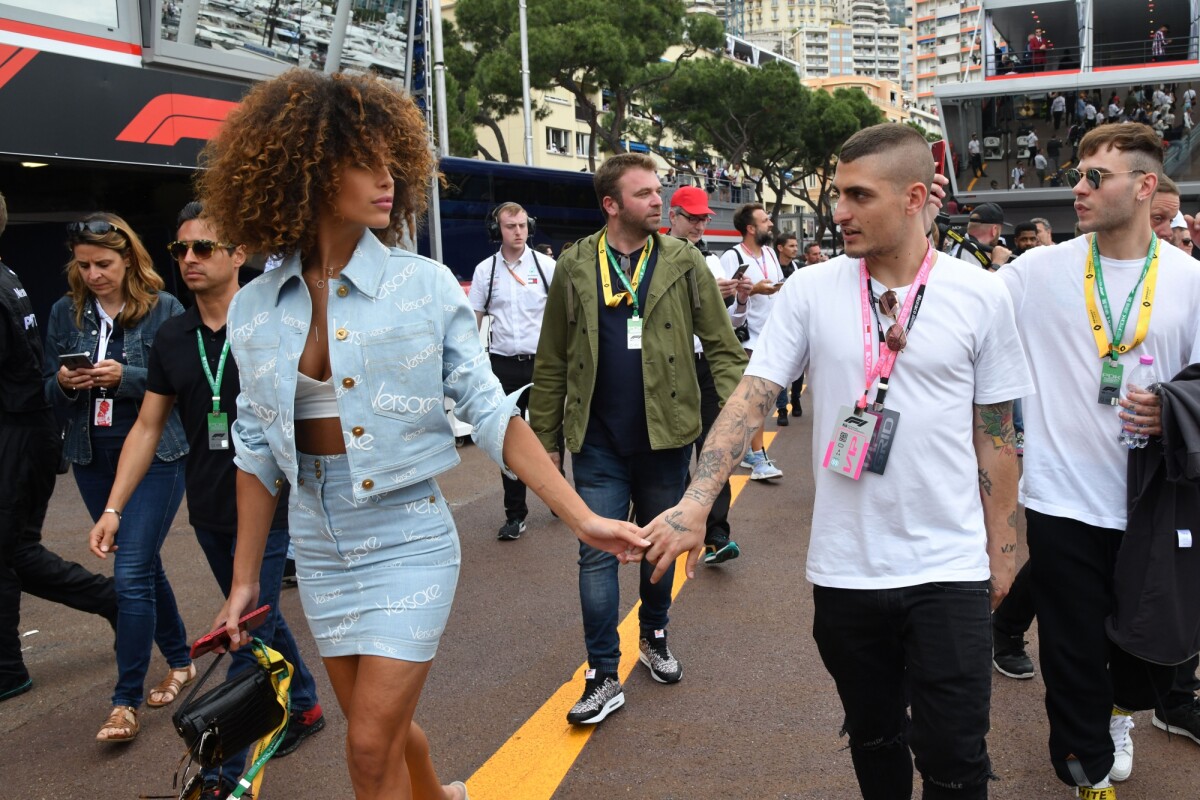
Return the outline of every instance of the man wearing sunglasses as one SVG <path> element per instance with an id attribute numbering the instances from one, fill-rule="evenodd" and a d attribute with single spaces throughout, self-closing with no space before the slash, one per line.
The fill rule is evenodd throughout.
<path id="1" fill-rule="evenodd" d="M 190 446 L 185 476 L 189 520 L 222 594 L 227 595 L 231 586 L 237 526 L 234 453 L 228 434 L 237 414 L 236 401 L 240 387 L 238 367 L 229 354 L 225 328 L 228 307 L 239 287 L 238 274 L 247 257 L 244 248 L 222 241 L 203 218 L 200 203 L 190 203 L 179 213 L 177 239 L 167 246 L 195 300 L 195 306 L 161 326 L 149 359 L 146 394 L 137 419 L 122 450 L 110 502 L 119 509 L 145 474 L 172 408 L 177 406 Z M 276 757 L 293 752 L 304 739 L 325 727 L 313 680 L 279 608 L 279 595 L 289 539 L 285 485 L 273 520 L 260 573 L 260 605 L 270 605 L 271 611 L 254 634 L 282 654 L 295 667 L 291 685 L 291 718 Z M 246 751 L 228 756 L 219 770 L 205 771 L 202 797 L 226 797 L 244 768 Z M 228 674 L 235 675 L 257 663 L 249 648 L 243 648 L 233 655 Z M 103 515 L 97 527 L 111 524 L 108 515 Z"/>
<path id="2" fill-rule="evenodd" d="M 1189 258 L 1157 237 L 1151 218 L 1163 168 L 1161 140 L 1147 125 L 1129 122 L 1103 125 L 1088 133 L 1080 143 L 1078 168 L 1066 170 L 1083 236 L 1055 246 L 1034 249 L 999 274 L 1012 296 L 1023 343 L 1037 379 L 1037 394 L 1024 402 L 1027 441 L 1022 488 L 1050 732 L 1050 759 L 1059 779 L 1090 800 L 1111 800 L 1117 796 L 1111 782 L 1126 779 L 1132 768 L 1131 712 L 1154 707 L 1167 692 L 1175 670 L 1148 664 L 1113 645 L 1106 632 L 1106 618 L 1116 609 L 1113 586 L 1116 557 L 1127 523 L 1127 448 L 1117 440 L 1122 424 L 1157 437 L 1162 432 L 1160 399 L 1152 393 L 1125 391 L 1124 379 L 1142 355 L 1153 355 L 1158 376 L 1167 381 L 1188 364 L 1200 360 L 1200 272 Z M 1200 705 L 1192 698 L 1180 712 L 1178 729 L 1200 731 Z"/>
<path id="3" fill-rule="evenodd" d="M 847 255 L 796 273 L 783 288 L 745 373 L 714 426 L 684 499 L 645 529 L 658 580 L 686 549 L 690 574 L 698 556 L 708 507 L 783 386 L 805 370 L 811 375 L 815 496 L 806 575 L 814 585 L 813 636 L 842 701 L 854 768 L 864 798 L 908 798 L 912 793 L 914 757 L 926 800 L 987 798 L 991 769 L 986 746 L 991 688 L 990 610 L 1007 592 L 1015 570 L 1017 465 L 1013 444 L 1012 399 L 1033 392 L 1008 298 L 997 277 L 933 250 L 925 238 L 939 206 L 928 199 L 936 175 L 927 141 L 911 127 L 884 124 L 858 131 L 842 147 L 833 184 L 838 195 L 834 219 L 841 229 Z"/>

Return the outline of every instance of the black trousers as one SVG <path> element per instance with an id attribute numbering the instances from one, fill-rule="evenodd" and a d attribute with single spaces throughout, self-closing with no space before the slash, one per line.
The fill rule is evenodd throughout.
<path id="1" fill-rule="evenodd" d="M 45 548 L 41 542 L 41 530 L 55 483 L 61 447 L 60 433 L 48 413 L 0 418 L 0 504 L 0 691 L 18 686 L 29 678 L 21 654 L 19 630 L 21 596 L 23 592 L 79 610 L 99 615 L 114 623 L 117 615 L 117 600 L 112 578 L 94 574 L 75 563 L 66 561 Z"/>
<path id="2" fill-rule="evenodd" d="M 502 356 L 491 353 L 490 358 L 492 370 L 499 380 L 505 393 L 509 394 L 532 382 L 534 362 L 532 356 Z M 524 520 L 528 514 L 526 486 L 519 480 L 502 475 L 506 519 Z M 523 416 L 527 411 L 529 395 L 527 390 L 519 399 L 517 404 Z"/>
<path id="3" fill-rule="evenodd" d="M 1058 776 L 1066 785 L 1091 785 L 1106 778 L 1113 764 L 1113 748 L 1108 722 L 1114 705 L 1130 712 L 1160 707 L 1177 673 L 1176 667 L 1151 664 L 1128 653 L 1109 641 L 1104 624 L 1112 609 L 1114 566 L 1124 531 L 1100 528 L 1075 520 L 1051 516 L 1027 509 L 1027 530 L 1035 605 L 1039 625 L 1040 661 L 1046 688 L 1046 705 L 1050 728 L 1049 748 L 1051 761 Z"/>
<path id="4" fill-rule="evenodd" d="M 991 658 L 990 605 L 987 581 L 965 581 L 872 590 L 840 589 L 815 585 L 813 634 L 825 667 L 833 678 L 845 713 L 844 732 L 848 733 L 853 764 L 863 800 L 908 800 L 912 797 L 913 762 L 923 778 L 923 800 L 985 800 L 991 769 L 985 738 L 988 731 L 991 689 Z M 906 709 L 911 705 L 911 722 Z"/>
<path id="5" fill-rule="evenodd" d="M 696 356 L 696 371 L 701 397 L 701 411 L 702 431 L 695 447 L 697 462 L 707 436 L 720 413 L 720 399 L 709 365 L 702 353 Z M 728 479 L 724 484 L 713 505 L 707 518 L 705 544 L 721 546 L 729 540 L 731 530 L 728 520 L 728 516 L 731 505 L 731 487 Z"/>
<path id="6" fill-rule="evenodd" d="M 1000 633 L 1009 636 L 1023 635 L 1032 625 L 1035 615 L 1035 609 L 1031 573 L 1031 561 L 1027 560 L 1015 577 L 1009 593 L 994 612 L 992 619 L 994 628 Z"/>

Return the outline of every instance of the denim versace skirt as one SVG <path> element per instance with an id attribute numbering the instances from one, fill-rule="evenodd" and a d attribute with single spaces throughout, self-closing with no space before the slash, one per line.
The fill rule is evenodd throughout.
<path id="1" fill-rule="evenodd" d="M 457 532 L 447 504 L 435 481 L 429 480 L 364 500 L 355 500 L 346 455 L 318 456 L 299 454 L 299 482 L 291 491 L 288 522 L 295 552 L 296 570 L 303 608 L 321 656 L 374 655 L 415 662 L 432 660 L 449 615 L 460 569 L 461 553 Z"/>

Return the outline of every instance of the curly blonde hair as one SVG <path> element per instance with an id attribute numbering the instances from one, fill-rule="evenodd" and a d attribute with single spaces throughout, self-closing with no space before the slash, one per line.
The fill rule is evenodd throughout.
<path id="1" fill-rule="evenodd" d="M 210 221 L 226 240 L 245 245 L 249 251 L 286 255 L 309 252 L 316 244 L 317 219 L 332 210 L 345 167 L 383 163 L 396 181 L 389 227 L 374 232 L 386 244 L 395 244 L 406 231 L 414 238 L 427 204 L 427 189 L 435 168 L 423 116 L 411 99 L 376 77 L 344 74 L 327 75 L 313 70 L 294 69 L 253 87 L 202 151 L 197 182 L 199 198 Z"/>
<path id="2" fill-rule="evenodd" d="M 70 230 L 66 246 L 72 253 L 75 245 L 86 244 L 107 248 L 120 254 L 128 263 L 122 286 L 126 304 L 114 320 L 123 328 L 133 328 L 155 307 L 165 283 L 154 269 L 153 261 L 140 239 L 124 219 L 112 213 L 97 212 L 83 218 L 82 223 L 106 222 L 112 228 L 102 234 L 85 229 L 81 231 Z M 82 327 L 84 310 L 95 297 L 84 281 L 76 261 L 74 257 L 64 266 L 69 288 L 67 295 L 71 298 L 77 327 Z"/>

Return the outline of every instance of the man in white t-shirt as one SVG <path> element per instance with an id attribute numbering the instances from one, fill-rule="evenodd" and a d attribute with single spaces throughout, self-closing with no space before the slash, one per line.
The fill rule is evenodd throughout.
<path id="1" fill-rule="evenodd" d="M 495 208 L 486 221 L 490 240 L 502 244 L 498 251 L 478 264 L 474 271 L 468 298 L 481 327 L 485 317 L 489 318 L 489 352 L 492 369 L 508 394 L 531 384 L 534 364 L 546 301 L 555 266 L 554 260 L 533 250 L 527 243 L 534 231 L 534 221 L 518 203 L 506 202 Z M 502 541 L 517 540 L 526 529 L 527 506 L 525 485 L 516 479 L 502 474 L 506 520 L 496 536 Z M 517 403 L 523 415 L 527 411 L 528 392 Z"/>
<path id="2" fill-rule="evenodd" d="M 735 327 L 743 323 L 752 281 L 744 276 L 740 281 L 727 278 L 718 257 L 705 249 L 702 239 L 706 227 L 713 214 L 705 191 L 696 187 L 681 187 L 672 194 L 668 216 L 672 236 L 685 239 L 699 247 L 729 309 L 731 324 Z M 728 515 L 731 504 L 731 488 L 727 480 L 708 516 L 706 530 L 704 563 L 714 565 L 739 557 L 741 549 L 732 538 Z M 710 367 L 705 357 L 700 339 L 694 336 L 697 381 L 700 387 L 702 432 L 696 443 L 696 455 L 700 453 L 709 430 L 719 414 L 721 401 Z"/>
<path id="3" fill-rule="evenodd" d="M 925 237 L 937 205 L 927 203 L 935 168 L 926 141 L 914 129 L 885 123 L 855 133 L 841 150 L 833 186 L 839 194 L 833 220 L 840 225 L 847 255 L 799 271 L 785 286 L 742 380 L 715 423 L 685 498 L 647 526 L 648 557 L 664 575 L 677 554 L 688 549 L 690 573 L 701 549 L 706 511 L 783 387 L 806 368 L 811 376 L 816 491 L 806 575 L 814 585 L 814 637 L 842 701 L 854 767 L 864 798 L 910 797 L 914 754 L 927 797 L 986 798 L 991 769 L 985 739 L 989 724 L 991 652 L 990 609 L 1005 595 L 1015 572 L 1017 465 L 1013 444 L 1012 399 L 1033 391 L 1008 298 L 996 276 L 934 251 Z M 870 465 L 858 474 L 862 451 L 877 426 Z M 880 363 L 889 376 L 886 389 L 878 379 Z"/>
<path id="4" fill-rule="evenodd" d="M 975 178 L 981 177 L 984 173 L 983 167 L 981 146 L 977 133 L 973 132 L 967 146 L 969 157 L 969 164 Z"/>
<path id="5" fill-rule="evenodd" d="M 738 208 L 733 217 L 734 228 L 742 235 L 742 241 L 722 255 L 721 263 L 728 278 L 744 276 L 753 282 L 745 310 L 745 326 L 749 336 L 743 342 L 747 355 L 751 355 L 773 307 L 776 296 L 784 281 L 784 276 L 772 243 L 773 222 L 761 204 L 751 203 Z M 761 428 L 752 439 L 749 451 L 740 466 L 751 470 L 750 479 L 756 481 L 780 478 L 783 474 L 765 452 L 763 435 Z"/>
<path id="6" fill-rule="evenodd" d="M 1154 707 L 1170 686 L 1173 670 L 1143 662 L 1110 643 L 1104 621 L 1112 611 L 1114 566 L 1127 521 L 1127 450 L 1117 439 L 1123 425 L 1141 424 L 1152 437 L 1161 434 L 1161 409 L 1154 393 L 1129 393 L 1115 409 L 1108 398 L 1123 393 L 1122 382 L 1143 355 L 1153 355 L 1159 379 L 1169 380 L 1186 365 L 1200 359 L 1200 272 L 1186 255 L 1156 239 L 1151 229 L 1150 210 L 1162 168 L 1161 142 L 1150 128 L 1138 123 L 1118 123 L 1093 129 L 1080 142 L 1078 169 L 1068 170 L 1081 229 L 1088 234 L 1055 246 L 1034 249 L 998 273 L 1011 294 L 1024 346 L 1037 380 L 1038 395 L 1024 399 L 1025 451 L 1021 498 L 1026 508 L 1031 570 L 1050 729 L 1049 756 L 1059 778 L 1090 800 L 1114 800 L 1113 780 L 1124 780 L 1132 768 L 1131 712 Z M 1191 715 L 1200 719 L 1193 697 Z"/>

